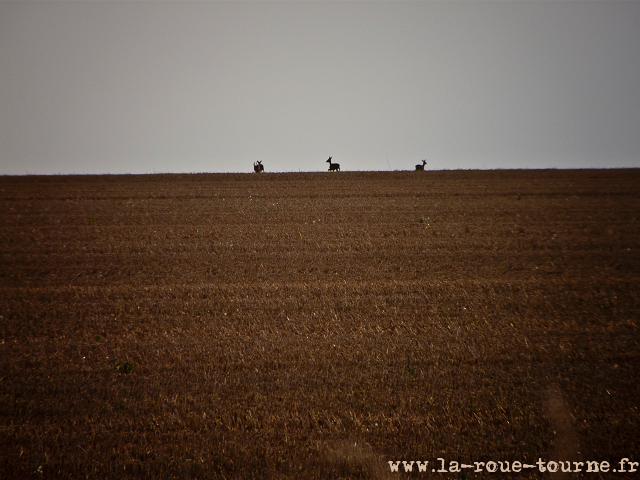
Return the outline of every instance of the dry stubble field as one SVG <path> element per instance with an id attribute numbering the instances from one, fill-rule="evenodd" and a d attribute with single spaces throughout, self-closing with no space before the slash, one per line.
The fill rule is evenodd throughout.
<path id="1" fill-rule="evenodd" d="M 432 472 L 444 458 L 446 469 L 473 462 L 608 461 L 614 469 L 622 457 L 640 462 L 640 170 L 374 172 L 107 176 L 0 177 L 0 478 L 468 478 L 547 478 L 531 468 L 518 473 Z M 429 461 L 427 472 L 395 473 L 389 461 Z M 640 478 L 640 473 L 597 473 L 555 475 L 566 478 Z"/>

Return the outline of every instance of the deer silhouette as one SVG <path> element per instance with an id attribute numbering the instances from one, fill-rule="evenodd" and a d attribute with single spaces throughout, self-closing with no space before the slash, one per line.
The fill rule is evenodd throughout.
<path id="1" fill-rule="evenodd" d="M 427 162 L 425 161 L 427 160 L 422 160 L 422 165 L 416 165 L 415 168 L 416 171 L 424 171 L 424 168 Z"/>
<path id="2" fill-rule="evenodd" d="M 264 166 L 263 166 L 261 161 L 258 161 L 254 163 L 254 171 L 255 173 L 259 173 L 264 171 Z"/>
<path id="3" fill-rule="evenodd" d="M 330 164 L 329 167 L 329 171 L 340 171 L 340 164 L 336 163 L 331 163 L 332 157 L 329 157 L 329 158 L 326 162 Z"/>

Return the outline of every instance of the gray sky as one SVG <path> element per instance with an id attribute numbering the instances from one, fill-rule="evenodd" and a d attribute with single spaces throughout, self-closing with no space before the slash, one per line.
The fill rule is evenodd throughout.
<path id="1" fill-rule="evenodd" d="M 607 0 L 271 1 L 220 2 L 216 1 L 0 1 L 0 174 L 207 172 L 250 172 L 255 160 L 262 160 L 267 171 L 325 171 L 329 155 L 346 170 L 407 170 L 426 158 L 428 169 L 640 167 L 640 1 Z"/>

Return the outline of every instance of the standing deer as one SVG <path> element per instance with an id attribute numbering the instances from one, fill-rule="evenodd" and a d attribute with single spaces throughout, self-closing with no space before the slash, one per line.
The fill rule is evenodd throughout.
<path id="1" fill-rule="evenodd" d="M 255 173 L 259 173 L 264 171 L 264 166 L 263 166 L 261 161 L 258 161 L 254 163 L 254 171 Z"/>
<path id="2" fill-rule="evenodd" d="M 329 157 L 329 158 L 326 162 L 330 164 L 329 167 L 329 171 L 340 171 L 340 164 L 336 163 L 331 163 L 332 157 Z"/>
<path id="3" fill-rule="evenodd" d="M 416 165 L 415 168 L 416 171 L 424 171 L 424 168 L 427 162 L 425 161 L 427 160 L 422 160 L 422 165 Z"/>

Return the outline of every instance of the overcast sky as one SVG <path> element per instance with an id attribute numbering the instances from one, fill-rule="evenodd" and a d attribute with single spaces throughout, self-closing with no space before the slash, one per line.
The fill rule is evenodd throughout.
<path id="1" fill-rule="evenodd" d="M 640 167 L 640 1 L 608 0 L 272 1 L 44 1 L 0 1 L 0 174 L 207 172 L 250 172 L 254 161 L 262 160 L 267 171 L 325 171 L 329 155 L 346 170 L 408 170 L 425 158 L 430 169 Z"/>

